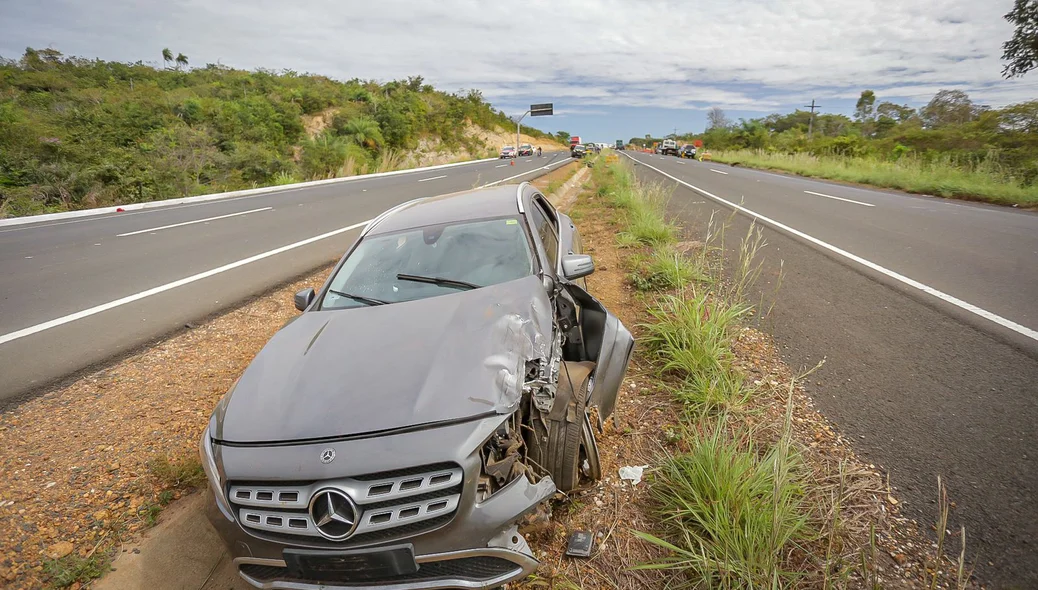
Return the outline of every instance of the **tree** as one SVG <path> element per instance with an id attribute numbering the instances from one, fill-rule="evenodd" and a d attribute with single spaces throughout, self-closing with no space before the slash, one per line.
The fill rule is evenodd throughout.
<path id="1" fill-rule="evenodd" d="M 571 136 L 569 132 L 559 130 L 553 135 L 559 142 L 565 144 L 569 142 Z"/>
<path id="2" fill-rule="evenodd" d="M 164 64 L 168 68 L 167 64 L 174 61 L 173 55 L 170 49 L 164 48 L 162 51 L 162 56 Z"/>
<path id="3" fill-rule="evenodd" d="M 898 105 L 894 103 L 885 101 L 879 104 L 875 111 L 879 119 L 890 119 L 899 123 L 903 123 L 915 117 L 917 112 L 907 105 Z"/>
<path id="4" fill-rule="evenodd" d="M 707 129 L 725 128 L 730 126 L 730 122 L 721 108 L 717 107 L 712 107 L 707 114 Z"/>
<path id="5" fill-rule="evenodd" d="M 182 53 L 178 53 L 175 59 L 177 69 L 179 70 L 182 67 L 188 67 L 188 57 Z"/>
<path id="6" fill-rule="evenodd" d="M 936 128 L 944 126 L 962 124 L 974 120 L 979 113 L 979 109 L 975 106 L 965 92 L 958 90 L 940 90 L 934 97 L 920 112 L 923 121 L 928 128 Z"/>
<path id="7" fill-rule="evenodd" d="M 871 121 L 875 115 L 874 106 L 876 98 L 875 93 L 871 90 L 864 90 L 861 94 L 856 104 L 855 117 L 858 121 L 863 123 Z"/>
<path id="8" fill-rule="evenodd" d="M 368 117 L 358 117 L 348 120 L 342 127 L 340 134 L 352 140 L 358 145 L 372 150 L 380 148 L 385 142 L 378 122 Z"/>
<path id="9" fill-rule="evenodd" d="M 1013 9 L 1003 17 L 1016 27 L 1013 37 L 1002 45 L 1004 51 L 1002 59 L 1007 62 L 1001 74 L 1006 78 L 1018 77 L 1038 67 L 1038 0 L 1016 0 Z"/>

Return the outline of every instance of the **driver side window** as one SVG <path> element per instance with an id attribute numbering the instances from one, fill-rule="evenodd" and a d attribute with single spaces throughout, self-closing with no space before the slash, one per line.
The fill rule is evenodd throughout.
<path id="1" fill-rule="evenodd" d="M 548 214 L 544 211 L 543 206 L 538 200 L 534 200 L 532 208 L 529 215 L 534 230 L 537 234 L 546 254 L 548 261 L 554 273 L 558 268 L 558 254 L 559 244 L 558 233 Z"/>

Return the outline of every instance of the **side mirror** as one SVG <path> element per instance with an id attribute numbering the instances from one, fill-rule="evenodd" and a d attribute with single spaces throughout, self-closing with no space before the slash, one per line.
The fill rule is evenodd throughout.
<path id="1" fill-rule="evenodd" d="M 315 290 L 312 288 L 308 288 L 296 293 L 294 297 L 294 303 L 297 310 L 303 311 L 311 304 L 315 297 Z"/>
<path id="2" fill-rule="evenodd" d="M 563 276 L 568 280 L 575 280 L 584 277 L 593 273 L 595 269 L 591 255 L 563 255 L 561 263 Z"/>

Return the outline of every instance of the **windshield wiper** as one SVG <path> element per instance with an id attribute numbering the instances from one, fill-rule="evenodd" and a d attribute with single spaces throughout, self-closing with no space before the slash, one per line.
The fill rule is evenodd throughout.
<path id="1" fill-rule="evenodd" d="M 377 305 L 384 305 L 390 302 L 363 296 L 337 291 L 333 289 L 329 289 L 329 292 L 339 296 L 355 300 L 356 301 L 364 303 L 370 306 Z"/>
<path id="2" fill-rule="evenodd" d="M 420 282 L 434 284 L 441 286 L 449 287 L 458 289 L 467 290 L 480 288 L 480 286 L 472 283 L 451 279 L 407 274 L 397 274 L 397 280 Z"/>

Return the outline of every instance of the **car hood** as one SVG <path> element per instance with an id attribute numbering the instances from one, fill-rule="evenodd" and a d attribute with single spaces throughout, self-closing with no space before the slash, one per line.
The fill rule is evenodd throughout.
<path id="1" fill-rule="evenodd" d="M 371 434 L 514 411 L 520 398 L 526 361 L 547 356 L 552 326 L 551 306 L 539 277 L 532 276 L 497 285 L 409 302 L 341 310 L 307 312 L 283 328 L 263 348 L 219 406 L 213 420 L 213 438 L 226 442 L 247 443 L 300 441 Z"/>

